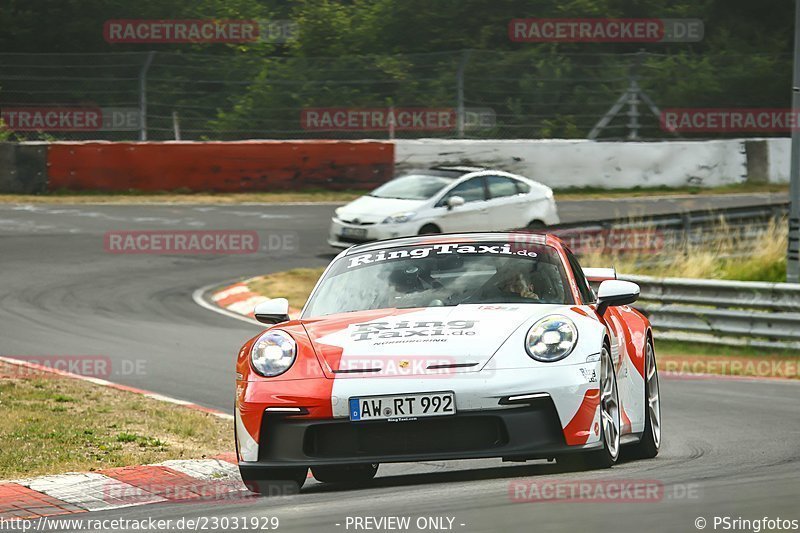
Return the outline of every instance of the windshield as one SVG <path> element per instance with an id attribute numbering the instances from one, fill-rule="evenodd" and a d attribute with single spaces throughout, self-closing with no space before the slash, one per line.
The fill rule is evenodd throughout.
<path id="1" fill-rule="evenodd" d="M 388 182 L 374 190 L 368 195 L 374 197 L 413 200 L 424 200 L 432 197 L 453 181 L 453 178 L 425 175 L 409 175 L 394 179 Z"/>
<path id="2" fill-rule="evenodd" d="M 573 304 L 574 300 L 559 256 L 554 248 L 539 244 L 482 243 L 478 244 L 436 244 L 386 249 L 339 258 L 328 272 L 307 306 L 304 318 L 347 312 L 387 308 L 416 308 L 450 306 L 465 304 L 527 303 L 534 304 Z"/>

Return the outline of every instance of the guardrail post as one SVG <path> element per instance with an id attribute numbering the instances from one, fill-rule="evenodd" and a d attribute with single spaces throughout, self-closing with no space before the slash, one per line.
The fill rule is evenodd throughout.
<path id="1" fill-rule="evenodd" d="M 800 283 L 800 130 L 796 126 L 792 131 L 791 162 L 791 179 L 790 196 L 791 204 L 789 220 L 789 229 L 787 253 L 787 282 L 794 283 Z M 794 53 L 793 94 L 792 100 L 793 115 L 797 115 L 800 110 L 800 0 L 795 0 L 795 30 Z"/>

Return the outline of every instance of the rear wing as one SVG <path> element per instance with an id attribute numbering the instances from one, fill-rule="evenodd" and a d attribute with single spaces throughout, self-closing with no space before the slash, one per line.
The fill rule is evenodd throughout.
<path id="1" fill-rule="evenodd" d="M 584 275 L 590 283 L 596 283 L 598 284 L 604 281 L 617 279 L 617 274 L 615 268 L 582 268 Z"/>

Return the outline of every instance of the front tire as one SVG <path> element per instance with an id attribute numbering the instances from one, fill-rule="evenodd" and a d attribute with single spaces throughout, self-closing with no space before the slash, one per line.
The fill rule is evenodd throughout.
<path id="1" fill-rule="evenodd" d="M 587 470 L 609 468 L 618 462 L 620 449 L 620 431 L 621 427 L 620 416 L 619 398 L 615 371 L 608 347 L 604 344 L 601 357 L 600 396 L 600 423 L 601 431 L 600 436 L 603 446 L 600 450 L 567 455 L 557 458 L 560 464 L 571 470 Z"/>
<path id="2" fill-rule="evenodd" d="M 372 480 L 375 476 L 378 470 L 379 464 L 356 464 L 358 465 L 324 466 L 311 467 L 312 474 L 317 481 L 328 483 L 363 483 Z"/>
<path id="3" fill-rule="evenodd" d="M 285 468 L 260 468 L 255 471 L 246 471 L 240 470 L 243 483 L 250 491 L 263 496 L 279 496 L 297 494 L 307 478 L 308 471 L 308 467 L 287 467 Z"/>
<path id="4" fill-rule="evenodd" d="M 419 230 L 418 235 L 438 234 L 441 233 L 441 229 L 434 224 L 426 224 Z"/>
<path id="5" fill-rule="evenodd" d="M 532 220 L 527 224 L 526 229 L 530 231 L 542 231 L 546 228 L 546 224 L 542 221 L 540 220 Z"/>
<path id="6" fill-rule="evenodd" d="M 629 455 L 635 459 L 643 459 L 654 458 L 659 452 L 661 441 L 661 422 L 660 395 L 657 366 L 652 340 L 648 339 L 645 351 L 645 427 L 641 440 L 637 443 L 630 446 Z"/>

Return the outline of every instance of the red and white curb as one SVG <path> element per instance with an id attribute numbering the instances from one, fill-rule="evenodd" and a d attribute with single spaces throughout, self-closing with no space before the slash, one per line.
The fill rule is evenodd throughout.
<path id="1" fill-rule="evenodd" d="M 211 296 L 211 300 L 218 306 L 237 314 L 254 318 L 254 306 L 269 300 L 269 298 L 255 293 L 248 288 L 248 283 L 252 280 L 247 280 L 224 288 L 215 292 Z"/>
<path id="2" fill-rule="evenodd" d="M 249 288 L 249 283 L 259 278 L 251 278 L 211 292 L 211 287 L 204 287 L 195 292 L 194 299 L 197 303 L 209 309 L 237 318 L 245 317 L 250 322 L 257 323 L 254 318 L 254 310 L 257 305 L 271 299 L 253 292 Z M 298 318 L 301 310 L 290 308 L 289 316 L 293 319 Z M 207 300 L 211 300 L 210 306 Z M 210 297 L 206 295 L 210 292 Z"/>
<path id="3" fill-rule="evenodd" d="M 251 495 L 241 481 L 234 457 L 225 457 L 196 460 L 173 460 L 153 465 L 114 468 L 92 473 L 68 473 L 0 483 L 0 519 L 32 519 L 50 516 L 109 510 L 156 503 L 211 501 L 250 497 Z"/>

